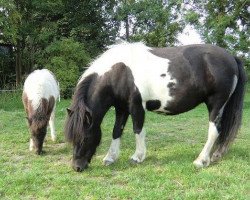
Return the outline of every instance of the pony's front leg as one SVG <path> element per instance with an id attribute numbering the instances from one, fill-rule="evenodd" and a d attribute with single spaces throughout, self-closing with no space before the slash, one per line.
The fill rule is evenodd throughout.
<path id="1" fill-rule="evenodd" d="M 135 163 L 139 163 L 143 162 L 146 156 L 146 147 L 145 138 L 146 132 L 143 128 L 140 133 L 135 135 L 136 137 L 136 149 L 134 154 L 132 155 L 131 160 L 131 161 Z"/>
<path id="2" fill-rule="evenodd" d="M 120 138 L 122 134 L 124 128 L 130 112 L 116 108 L 116 119 L 115 124 L 113 130 L 113 136 L 111 144 L 107 154 L 106 155 L 103 160 L 104 164 L 105 165 L 109 165 L 113 163 L 118 159 L 120 148 Z"/>
<path id="3" fill-rule="evenodd" d="M 56 141 L 55 125 L 55 109 L 53 109 L 53 110 L 50 117 L 49 123 L 51 134 L 52 141 Z"/>
<path id="4" fill-rule="evenodd" d="M 139 163 L 143 162 L 146 156 L 146 150 L 145 137 L 146 133 L 143 127 L 145 115 L 145 112 L 143 107 L 142 104 L 138 103 L 133 103 L 131 106 L 130 110 L 133 123 L 133 129 L 135 134 L 136 140 L 136 149 L 134 154 L 132 155 L 131 160 L 131 161 L 135 163 Z"/>

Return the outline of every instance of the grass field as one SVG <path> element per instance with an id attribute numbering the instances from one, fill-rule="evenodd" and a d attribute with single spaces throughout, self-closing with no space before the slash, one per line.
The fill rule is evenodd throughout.
<path id="1" fill-rule="evenodd" d="M 53 143 L 48 134 L 44 146 L 45 154 L 38 156 L 28 150 L 29 142 L 29 135 L 24 112 L 21 101 L 21 94 L 0 94 L 0 199 L 123 199 L 233 199 L 250 199 L 250 91 L 249 84 L 244 107 L 243 124 L 237 139 L 221 162 L 204 169 L 196 169 L 192 163 L 201 150 L 207 138 L 208 117 L 204 104 L 190 112 L 176 116 L 163 116 L 148 112 L 146 116 L 147 144 L 147 158 L 143 163 L 137 165 L 130 163 L 129 159 L 135 149 L 135 141 L 130 119 L 126 126 L 122 140 L 121 153 L 117 162 L 110 166 L 103 166 L 102 161 L 109 147 L 114 120 L 114 111 L 111 109 L 106 116 L 102 126 L 103 135 L 101 144 L 89 168 L 82 173 L 74 172 L 70 165 L 72 154 L 72 147 L 64 142 L 63 128 L 66 114 L 65 108 L 70 104 L 70 100 L 63 100 L 57 104 L 56 123 L 58 138 L 57 142 Z"/>

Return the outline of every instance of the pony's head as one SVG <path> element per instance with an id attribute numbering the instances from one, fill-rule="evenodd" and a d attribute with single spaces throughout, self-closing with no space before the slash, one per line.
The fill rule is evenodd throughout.
<path id="1" fill-rule="evenodd" d="M 65 131 L 65 135 L 67 140 L 73 144 L 73 155 L 72 166 L 74 170 L 79 172 L 87 168 L 91 160 L 92 156 L 93 156 L 100 141 L 97 136 L 100 132 L 100 130 L 94 127 L 93 122 L 92 111 L 82 102 L 78 103 L 77 107 L 72 106 L 72 107 L 67 109 L 68 115 L 66 122 Z"/>
<path id="2" fill-rule="evenodd" d="M 43 145 L 43 142 L 47 131 L 47 127 L 49 119 L 48 119 L 46 115 L 37 114 L 37 113 L 31 117 L 27 117 L 28 122 L 30 131 L 31 133 L 31 137 L 34 149 L 37 154 L 41 154 Z"/>

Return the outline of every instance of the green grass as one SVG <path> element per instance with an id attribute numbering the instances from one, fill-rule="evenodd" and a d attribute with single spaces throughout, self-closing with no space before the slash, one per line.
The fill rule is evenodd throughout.
<path id="1" fill-rule="evenodd" d="M 102 142 L 88 169 L 82 173 L 74 172 L 70 165 L 72 154 L 72 147 L 64 142 L 63 128 L 66 114 L 65 108 L 70 104 L 70 100 L 63 100 L 57 104 L 56 119 L 56 126 L 58 137 L 57 142 L 53 143 L 48 134 L 44 146 L 45 154 L 38 156 L 28 150 L 29 142 L 29 135 L 24 112 L 21 101 L 21 93 L 8 95 L 0 94 L 0 199 L 121 199 L 246 199 L 250 199 L 250 155 L 250 138 L 249 134 L 250 126 L 250 89 L 249 84 L 245 101 L 243 123 L 239 134 L 227 155 L 218 163 L 203 169 L 196 169 L 192 163 L 201 150 L 207 138 L 208 116 L 204 104 L 189 112 L 176 116 L 164 116 L 147 112 L 145 125 L 147 132 L 147 159 L 141 164 L 135 165 L 130 163 L 129 159 L 135 149 L 135 140 L 130 119 L 127 125 L 122 138 L 121 153 L 117 162 L 109 167 L 103 166 L 102 161 L 109 147 L 114 120 L 114 110 L 110 110 L 106 116 L 102 126 L 103 133 Z"/>

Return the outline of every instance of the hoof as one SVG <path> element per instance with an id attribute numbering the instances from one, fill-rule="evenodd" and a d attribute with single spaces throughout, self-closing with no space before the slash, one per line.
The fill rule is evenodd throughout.
<path id="1" fill-rule="evenodd" d="M 145 157 L 137 158 L 139 157 L 133 156 L 132 156 L 130 160 L 131 163 L 136 164 L 142 163 L 144 161 Z"/>
<path id="2" fill-rule="evenodd" d="M 46 154 L 46 151 L 42 150 L 38 151 L 39 150 L 35 151 L 35 154 L 40 155 L 42 155 Z"/>
<path id="3" fill-rule="evenodd" d="M 210 163 L 210 160 L 208 159 L 196 159 L 193 163 L 197 168 L 201 168 L 208 167 Z"/>
<path id="4" fill-rule="evenodd" d="M 114 163 L 114 161 L 104 160 L 103 162 L 105 166 L 108 166 Z"/>
<path id="5" fill-rule="evenodd" d="M 146 153 L 144 152 L 142 153 L 135 153 L 132 157 L 131 155 L 131 159 L 130 159 L 132 163 L 137 163 L 135 164 L 142 163 L 143 162 L 146 156 Z"/>
<path id="6" fill-rule="evenodd" d="M 132 164 L 139 164 L 140 162 L 132 158 L 130 160 L 131 165 Z"/>
<path id="7" fill-rule="evenodd" d="M 217 152 L 213 153 L 211 160 L 211 162 L 216 162 L 220 160 L 222 156 L 220 153 L 215 153 Z"/>

